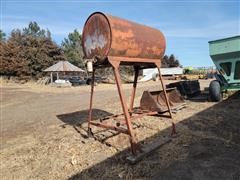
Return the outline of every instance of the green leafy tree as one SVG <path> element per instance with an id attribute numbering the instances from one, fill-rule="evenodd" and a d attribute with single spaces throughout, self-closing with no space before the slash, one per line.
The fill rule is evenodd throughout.
<path id="1" fill-rule="evenodd" d="M 176 58 L 172 53 L 169 58 L 169 67 L 179 67 L 180 65 L 178 58 L 177 60 Z"/>
<path id="2" fill-rule="evenodd" d="M 83 58 L 83 52 L 81 43 L 82 37 L 80 33 L 75 29 L 72 33 L 69 33 L 68 37 L 63 40 L 62 44 L 62 48 L 64 52 L 66 59 L 67 60 L 71 63 L 77 66 L 82 68 L 84 67 Z"/>
<path id="3" fill-rule="evenodd" d="M 39 25 L 35 22 L 30 22 L 28 26 L 29 27 L 24 28 L 23 31 L 23 35 L 28 36 L 34 37 L 37 38 L 44 37 L 42 38 L 46 37 L 46 32 L 43 28 L 42 30 Z"/>
<path id="4" fill-rule="evenodd" d="M 168 58 L 170 58 L 166 55 L 164 55 L 164 57 L 162 59 L 162 67 L 165 68 L 169 67 L 168 64 Z"/>
<path id="5" fill-rule="evenodd" d="M 0 42 L 7 40 L 6 39 L 6 35 L 1 29 L 0 31 Z"/>
<path id="6" fill-rule="evenodd" d="M 169 57 L 166 55 L 163 57 L 162 62 L 162 67 L 168 68 L 169 67 L 177 67 L 181 66 L 179 60 L 177 59 L 176 58 L 172 53 Z"/>

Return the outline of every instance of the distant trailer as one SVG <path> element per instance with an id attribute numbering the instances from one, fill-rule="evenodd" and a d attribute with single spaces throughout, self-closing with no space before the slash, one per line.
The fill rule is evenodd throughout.
<path id="1" fill-rule="evenodd" d="M 178 75 L 182 75 L 183 73 L 183 68 L 177 67 L 173 67 L 175 68 L 161 68 L 160 71 L 161 69 L 161 74 L 164 76 L 169 76 Z M 149 76 L 151 74 L 153 75 L 158 73 L 158 72 L 157 68 L 150 68 L 148 69 L 143 69 L 143 76 Z"/>

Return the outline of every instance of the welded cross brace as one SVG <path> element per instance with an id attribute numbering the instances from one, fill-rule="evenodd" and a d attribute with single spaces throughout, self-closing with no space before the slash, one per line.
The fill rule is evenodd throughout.
<path id="1" fill-rule="evenodd" d="M 110 125 L 102 122 L 98 122 L 98 123 L 92 121 L 92 108 L 93 102 L 94 84 L 95 72 L 95 68 L 93 69 L 92 76 L 91 86 L 90 105 L 89 109 L 88 128 L 88 136 L 93 136 L 92 130 L 91 129 L 91 125 L 97 126 L 100 127 L 107 129 L 115 130 L 115 131 L 129 135 L 131 147 L 132 155 L 134 155 L 127 160 L 132 161 L 132 163 L 136 162 L 141 159 L 144 155 L 145 154 L 147 154 L 158 147 L 167 142 L 169 142 L 169 139 L 165 139 L 165 140 L 160 142 L 156 142 L 152 146 L 148 146 L 148 148 L 140 148 L 140 147 L 137 143 L 136 137 L 133 133 L 133 129 L 131 121 L 131 115 L 133 111 L 134 102 L 136 91 L 138 75 L 139 75 L 139 66 L 134 66 L 135 73 L 134 78 L 132 93 L 131 97 L 130 106 L 128 109 L 127 105 L 126 98 L 125 98 L 122 87 L 120 73 L 119 69 L 120 63 L 122 61 L 116 60 L 115 61 L 112 57 L 109 61 L 112 66 L 115 78 L 119 96 L 120 100 L 127 129 L 126 128 Z M 168 108 L 169 116 L 172 121 L 172 113 L 167 95 L 165 85 L 164 87 L 162 76 L 160 70 L 160 64 L 157 60 L 155 63 L 156 67 L 157 66 L 159 74 L 159 78 L 164 92 L 165 101 Z M 172 122 L 172 135 L 176 134 L 175 125 L 173 121 Z"/>

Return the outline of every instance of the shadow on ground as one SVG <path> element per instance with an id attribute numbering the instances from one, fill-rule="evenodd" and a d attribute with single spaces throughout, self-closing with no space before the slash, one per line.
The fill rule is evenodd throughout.
<path id="1" fill-rule="evenodd" d="M 99 163 L 70 177 L 69 179 L 122 179 L 120 178 L 129 179 L 143 178 L 152 179 L 182 179 L 186 180 L 199 179 L 210 180 L 214 179 L 218 180 L 223 179 L 240 179 L 240 113 L 240 92 L 236 92 L 234 96 L 190 117 L 177 124 L 177 126 L 187 130 L 180 132 L 180 136 L 177 138 L 172 140 L 172 142 L 161 147 L 136 165 L 128 165 L 125 160 L 126 155 L 129 151 L 125 150 L 118 153 L 114 156 Z M 58 116 L 63 122 L 76 125 L 74 120 L 84 115 L 83 119 L 87 119 L 87 113 L 79 112 L 77 114 L 67 115 L 62 115 Z M 152 137 L 141 142 L 142 143 L 148 142 L 155 138 L 160 137 L 169 133 L 171 129 L 165 129 Z"/>
<path id="2" fill-rule="evenodd" d="M 57 118 L 61 120 L 61 121 L 65 123 L 60 126 L 64 128 L 65 128 L 66 125 L 70 125 L 74 128 L 76 132 L 80 134 L 82 138 L 87 139 L 88 139 L 88 135 L 87 128 L 82 126 L 83 123 L 87 122 L 89 113 L 89 110 L 81 110 L 83 111 L 78 111 L 70 113 L 65 114 L 57 115 Z M 113 114 L 103 110 L 97 109 L 93 109 L 92 114 L 92 119 L 104 118 L 103 117 L 114 115 Z M 101 140 L 103 142 L 107 140 L 108 138 Z M 101 132 L 103 131 L 98 131 L 98 133 Z M 113 134 L 116 135 L 118 134 Z"/>
<path id="3" fill-rule="evenodd" d="M 81 111 L 77 111 L 72 113 L 57 115 L 57 119 L 58 118 L 67 125 L 74 125 L 78 126 L 87 121 L 88 117 L 89 110 L 85 110 Z M 113 115 L 113 114 L 103 110 L 97 109 L 93 109 L 92 113 L 93 119 L 96 119 L 101 118 L 106 116 L 110 116 Z"/>

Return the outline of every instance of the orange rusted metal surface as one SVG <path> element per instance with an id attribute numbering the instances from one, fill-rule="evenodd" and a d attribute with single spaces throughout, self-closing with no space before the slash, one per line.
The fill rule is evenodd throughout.
<path id="1" fill-rule="evenodd" d="M 162 91 L 144 91 L 144 92 L 140 101 L 140 106 L 141 110 L 155 111 L 160 113 L 164 112 L 168 110 L 168 106 L 167 108 L 166 103 L 164 92 Z M 167 89 L 166 92 L 168 96 L 169 100 L 169 104 L 171 108 L 172 109 L 173 109 L 178 106 L 183 104 L 184 103 L 184 99 L 181 95 L 175 88 L 170 88 L 172 89 Z"/>
<path id="2" fill-rule="evenodd" d="M 136 23 L 113 16 L 101 13 L 102 12 L 95 12 L 89 16 L 85 24 L 83 31 L 82 40 L 83 50 L 86 58 L 89 59 L 96 58 L 100 64 L 107 61 L 108 57 L 134 58 L 139 60 L 144 59 L 144 60 L 148 59 L 152 62 L 152 59 L 156 59 L 160 60 L 163 56 L 165 51 L 166 43 L 163 33 L 161 31 L 151 28 L 147 26 Z"/>

